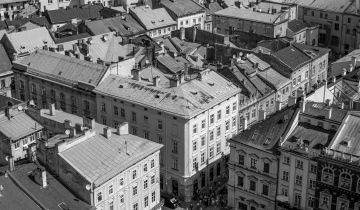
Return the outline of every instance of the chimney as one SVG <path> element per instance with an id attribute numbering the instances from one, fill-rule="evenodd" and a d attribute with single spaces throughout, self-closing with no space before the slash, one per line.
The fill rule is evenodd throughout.
<path id="1" fill-rule="evenodd" d="M 104 61 L 99 58 L 97 60 L 97 64 L 99 64 L 104 65 Z"/>
<path id="2" fill-rule="evenodd" d="M 81 133 L 82 133 L 84 129 L 82 125 L 79 123 L 77 123 L 75 124 L 76 132 Z"/>
<path id="3" fill-rule="evenodd" d="M 71 128 L 69 129 L 70 131 L 69 137 L 71 138 L 74 138 L 76 135 L 76 128 Z"/>
<path id="4" fill-rule="evenodd" d="M 108 39 L 108 34 L 104 34 L 103 36 L 103 40 L 105 43 Z"/>
<path id="5" fill-rule="evenodd" d="M 160 78 L 161 77 L 157 76 L 153 78 L 153 85 L 156 87 L 158 87 L 160 82 Z"/>
<path id="6" fill-rule="evenodd" d="M 346 76 L 347 72 L 348 71 L 344 68 L 342 72 L 342 76 Z"/>
<path id="7" fill-rule="evenodd" d="M 73 53 L 76 53 L 77 51 L 77 45 L 75 44 L 73 44 Z"/>
<path id="8" fill-rule="evenodd" d="M 276 107 L 276 111 L 280 111 L 282 107 L 282 102 L 280 101 L 276 101 L 275 103 Z"/>
<path id="9" fill-rule="evenodd" d="M 336 76 L 333 76 L 332 81 L 334 83 L 336 83 Z"/>
<path id="10" fill-rule="evenodd" d="M 60 52 L 64 51 L 64 47 L 63 44 L 59 44 L 58 47 L 58 51 Z"/>
<path id="11" fill-rule="evenodd" d="M 140 70 L 135 68 L 136 69 L 132 69 L 131 72 L 133 76 L 133 79 L 137 81 L 140 81 L 141 79 L 141 71 Z"/>
<path id="12" fill-rule="evenodd" d="M 82 44 L 82 48 L 83 50 L 85 55 L 87 56 L 89 53 L 89 45 L 85 43 Z"/>
<path id="13" fill-rule="evenodd" d="M 289 107 L 295 105 L 296 103 L 296 97 L 294 96 L 289 96 L 288 103 L 288 105 Z"/>
<path id="14" fill-rule="evenodd" d="M 9 167 L 9 171 L 11 172 L 15 170 L 14 158 L 11 156 L 12 157 L 6 156 L 8 157 Z"/>
<path id="15" fill-rule="evenodd" d="M 354 68 L 352 64 L 349 64 L 349 73 L 353 71 Z"/>
<path id="16" fill-rule="evenodd" d="M 331 100 L 330 99 L 326 99 L 325 104 L 326 102 L 326 106 L 330 106 L 331 104 Z"/>
<path id="17" fill-rule="evenodd" d="M 42 184 L 42 188 L 48 187 L 47 186 L 47 175 L 45 170 L 42 170 L 41 175 Z"/>
<path id="18" fill-rule="evenodd" d="M 53 103 L 51 104 L 50 105 L 50 110 L 49 108 L 50 116 L 55 116 L 56 112 L 55 108 L 55 104 Z"/>
<path id="19" fill-rule="evenodd" d="M 78 51 L 76 54 L 75 52 L 75 57 L 78 59 L 80 59 L 80 53 Z"/>
<path id="20" fill-rule="evenodd" d="M 243 130 L 246 130 L 248 127 L 248 122 L 246 118 L 245 117 L 241 117 L 240 120 L 241 124 L 243 128 Z"/>
<path id="21" fill-rule="evenodd" d="M 304 99 L 301 99 L 299 106 L 300 108 L 300 112 L 303 113 L 305 112 L 306 99 L 302 98 Z"/>
<path id="22" fill-rule="evenodd" d="M 178 87 L 179 85 L 179 79 L 177 75 L 173 75 L 175 76 L 171 78 L 169 78 L 170 83 L 170 87 Z"/>
<path id="23" fill-rule="evenodd" d="M 125 135 L 129 134 L 129 131 L 128 122 L 124 122 L 119 125 L 118 126 L 116 129 L 117 129 L 117 134 L 120 135 Z"/>
<path id="24" fill-rule="evenodd" d="M 185 29 L 186 28 L 182 27 L 180 29 L 180 38 L 181 40 L 185 40 Z"/>
<path id="25" fill-rule="evenodd" d="M 354 69 L 356 66 L 357 61 L 357 57 L 356 56 L 352 56 L 351 59 L 351 64 Z M 360 1 L 360 0 L 356 0 L 356 1 Z"/>
<path id="26" fill-rule="evenodd" d="M 90 118 L 85 116 L 83 116 L 83 126 L 86 127 L 87 127 L 91 129 L 95 129 L 95 120 L 94 118 Z"/>
<path id="27" fill-rule="evenodd" d="M 195 25 L 193 28 L 193 38 L 192 36 L 193 40 L 191 41 L 195 42 L 196 40 L 197 29 Z"/>
<path id="28" fill-rule="evenodd" d="M 325 117 L 326 119 L 330 119 L 332 114 L 332 107 L 326 107 L 325 110 Z"/>
<path id="29" fill-rule="evenodd" d="M 109 139 L 111 136 L 111 132 L 112 134 L 111 129 L 110 127 L 105 127 L 107 128 L 103 128 L 104 134 L 105 137 Z"/>
<path id="30" fill-rule="evenodd" d="M 267 119 L 266 118 L 266 111 L 262 109 L 259 110 L 259 115 L 258 119 L 259 121 Z"/>
<path id="31" fill-rule="evenodd" d="M 93 42 L 92 41 L 92 37 L 89 37 L 88 39 L 88 43 L 90 46 Z"/>

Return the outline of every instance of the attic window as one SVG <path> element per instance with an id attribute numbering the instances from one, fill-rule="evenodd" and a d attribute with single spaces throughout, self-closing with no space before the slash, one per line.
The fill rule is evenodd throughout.
<path id="1" fill-rule="evenodd" d="M 155 95 L 155 98 L 160 98 L 160 96 L 159 95 Z"/>
<path id="2" fill-rule="evenodd" d="M 207 83 L 211 86 L 214 86 L 215 83 Z"/>
<path id="3" fill-rule="evenodd" d="M 44 40 L 43 43 L 46 44 L 47 44 L 47 41 Z"/>
<path id="4" fill-rule="evenodd" d="M 91 83 L 92 81 L 92 79 L 89 79 L 88 83 Z"/>
<path id="5" fill-rule="evenodd" d="M 123 85 L 120 85 L 119 88 L 123 88 Z"/>
<path id="6" fill-rule="evenodd" d="M 348 142 L 346 141 L 341 141 L 340 144 L 344 146 L 348 146 Z"/>
<path id="7" fill-rule="evenodd" d="M 62 71 L 59 71 L 58 75 L 61 75 L 62 73 Z"/>
<path id="8" fill-rule="evenodd" d="M 155 21 L 151 21 L 151 23 L 155 24 Z"/>
<path id="9" fill-rule="evenodd" d="M 193 95 L 197 95 L 197 91 L 190 91 Z"/>
<path id="10" fill-rule="evenodd" d="M 265 146 L 269 145 L 271 140 L 270 138 L 267 138 L 265 142 L 262 144 Z"/>
<path id="11" fill-rule="evenodd" d="M 253 141 L 258 137 L 258 133 L 254 133 L 251 138 L 252 142 Z"/>
<path id="12" fill-rule="evenodd" d="M 162 19 L 160 20 L 158 21 L 160 22 L 164 22 L 164 20 Z"/>
<path id="13" fill-rule="evenodd" d="M 24 49 L 25 49 L 25 45 L 24 47 L 23 45 L 19 48 Z"/>

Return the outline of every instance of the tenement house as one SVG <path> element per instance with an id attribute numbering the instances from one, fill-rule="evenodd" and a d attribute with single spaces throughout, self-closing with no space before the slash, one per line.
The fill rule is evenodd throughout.
<path id="1" fill-rule="evenodd" d="M 195 191 L 216 182 L 225 170 L 226 165 L 225 160 L 230 151 L 226 139 L 237 133 L 238 102 L 240 89 L 231 82 L 224 78 L 216 72 L 208 69 L 203 71 L 197 75 L 190 77 L 186 71 L 181 71 L 174 75 L 166 75 L 153 67 L 149 67 L 142 70 L 134 69 L 132 78 L 110 75 L 96 88 L 98 113 L 96 119 L 106 125 L 113 126 L 128 120 L 131 133 L 165 145 L 160 154 L 161 173 L 160 178 L 160 185 L 163 192 L 173 194 L 186 201 L 190 201 Z"/>
<path id="2" fill-rule="evenodd" d="M 125 122 L 118 126 L 116 130 L 109 127 L 104 127 L 102 132 L 92 129 L 86 125 L 78 124 L 68 129 L 66 133 L 57 135 L 39 142 L 39 161 L 46 165 L 50 170 L 58 176 L 60 180 L 78 196 L 97 210 L 104 209 L 122 210 L 127 209 L 140 210 L 157 210 L 161 209 L 162 203 L 160 197 L 159 173 L 160 175 L 159 153 L 163 145 L 129 134 L 128 122 Z"/>
<path id="3" fill-rule="evenodd" d="M 317 181 L 318 183 L 319 166 L 317 160 L 317 156 L 321 153 L 323 149 L 327 147 L 334 136 L 346 114 L 347 111 L 340 109 L 336 106 L 331 104 L 331 100 L 327 100 L 326 103 L 320 103 L 307 100 L 304 97 L 300 103 L 300 112 L 298 121 L 293 128 L 289 135 L 285 136 L 280 143 L 281 147 L 278 149 L 280 153 L 279 159 L 279 163 L 277 203 L 279 209 L 287 209 L 291 206 L 302 209 L 312 209 L 316 208 L 316 203 L 319 197 L 316 193 Z"/>
<path id="4" fill-rule="evenodd" d="M 13 71 L 11 71 L 12 65 L 12 64 L 2 44 L 0 44 L 0 64 L 1 62 L 0 71 L 0 95 L 9 97 L 13 97 L 12 96 L 14 90 L 13 81 L 14 83 L 14 78 Z"/>
<path id="5" fill-rule="evenodd" d="M 54 102 L 56 108 L 71 113 L 81 116 L 86 116 L 95 118 L 96 114 L 95 94 L 91 91 L 109 74 L 108 68 L 101 64 L 97 64 L 75 58 L 44 50 L 37 50 L 20 61 L 14 63 L 13 70 L 14 70 L 16 89 L 16 97 L 22 101 L 29 100 L 33 100 L 34 104 L 41 107 L 46 108 Z"/>
<path id="6" fill-rule="evenodd" d="M 275 200 L 277 193 L 278 159 L 277 154 L 278 142 L 292 129 L 293 125 L 297 120 L 299 112 L 297 105 L 293 104 L 270 116 L 266 116 L 265 111 L 259 110 L 259 122 L 249 128 L 245 127 L 243 132 L 230 139 L 230 155 L 229 168 L 228 195 L 228 204 L 235 209 L 243 210 L 268 209 L 276 209 L 276 205 Z"/>

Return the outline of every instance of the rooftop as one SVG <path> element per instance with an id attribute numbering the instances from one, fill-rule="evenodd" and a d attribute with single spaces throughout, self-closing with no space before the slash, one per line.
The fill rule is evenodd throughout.
<path id="1" fill-rule="evenodd" d="M 114 31 L 119 31 L 122 37 L 123 36 L 129 36 L 141 33 L 145 33 L 146 32 L 145 28 L 138 23 L 131 15 L 125 15 L 121 16 L 99 20 L 98 20 L 85 23 L 87 27 L 88 27 L 90 31 L 89 33 L 94 35 L 98 35 L 111 32 Z"/>
<path id="2" fill-rule="evenodd" d="M 213 14 L 232 18 L 237 18 L 247 20 L 251 20 L 251 21 L 271 23 L 274 24 L 280 16 L 284 15 L 282 14 L 272 14 L 265 12 L 259 12 L 247 9 L 240 8 L 234 7 L 229 7 L 227 8 L 219 11 Z"/>
<path id="3" fill-rule="evenodd" d="M 345 11 L 353 1 L 354 0 L 345 0 L 341 1 L 337 0 L 272 0 L 270 1 L 275 2 L 287 4 L 296 4 L 304 7 L 309 8 L 331 12 L 344 13 Z"/>
<path id="4" fill-rule="evenodd" d="M 7 36 L 12 46 L 18 54 L 32 52 L 40 48 L 41 50 L 44 45 L 48 45 L 49 46 L 54 44 L 54 42 L 49 32 L 46 28 L 47 27 L 39 27 L 41 28 L 36 28 L 31 30 L 25 31 L 9 34 L 4 34 L 3 40 L 4 39 L 6 35 Z"/>
<path id="5" fill-rule="evenodd" d="M 150 30 L 159 28 L 172 25 L 176 25 L 178 23 L 177 22 L 173 20 L 166 10 L 165 8 L 160 8 L 152 10 L 150 7 L 148 8 L 145 6 L 141 6 L 139 7 L 135 7 L 130 9 L 130 13 L 132 14 L 139 19 L 140 23 L 146 30 Z"/>
<path id="6" fill-rule="evenodd" d="M 181 40 L 177 37 L 171 37 L 173 38 L 169 38 L 169 39 L 176 49 L 181 53 L 187 54 L 191 54 L 193 52 L 199 47 L 201 46 L 201 44 L 193 42 L 188 42 Z"/>
<path id="7" fill-rule="evenodd" d="M 356 67 L 360 65 L 360 49 L 355 49 L 355 50 L 349 53 L 343 57 L 342 57 L 336 61 L 331 64 L 335 64 L 345 62 L 350 62 L 353 56 L 357 58 L 357 63 Z"/>
<path id="8" fill-rule="evenodd" d="M 278 142 L 282 136 L 284 136 L 290 129 L 295 120 L 296 116 L 299 111 L 296 106 L 291 106 L 293 107 L 288 107 L 273 114 L 264 120 L 257 123 L 237 135 L 230 140 L 232 141 L 239 142 L 258 149 L 264 151 L 275 152 L 278 145 Z"/>
<path id="9" fill-rule="evenodd" d="M 289 136 L 282 144 L 281 147 L 292 149 L 302 153 L 313 152 L 319 153 L 321 150 L 327 146 L 333 138 L 335 134 L 335 130 L 327 130 L 321 127 L 312 125 L 307 123 L 299 123 L 294 130 Z"/>
<path id="10" fill-rule="evenodd" d="M 277 38 L 275 39 L 267 40 L 263 40 L 257 43 L 257 46 L 262 48 L 260 48 L 262 51 L 262 53 L 264 53 L 266 52 L 263 52 L 263 48 L 266 48 L 268 50 L 271 52 L 276 52 L 289 46 L 290 46 L 290 40 L 289 40 L 285 38 Z"/>
<path id="11" fill-rule="evenodd" d="M 325 119 L 326 113 L 326 109 L 325 111 L 326 105 L 325 103 L 320 103 L 311 101 L 307 101 L 305 106 L 305 110 L 304 114 L 309 115 L 310 115 L 314 118 L 323 119 Z M 336 106 L 335 105 L 330 107 L 332 107 L 332 112 L 330 120 L 340 123 L 341 123 L 348 111 L 340 109 Z"/>
<path id="12" fill-rule="evenodd" d="M 212 15 L 216 12 L 221 10 L 224 9 L 219 2 L 215 1 L 216 2 L 208 2 L 204 3 L 205 11 L 206 9 L 207 20 L 211 20 L 212 19 Z"/>
<path id="13" fill-rule="evenodd" d="M 59 44 L 72 41 L 85 38 L 91 37 L 92 36 L 88 33 L 83 33 L 75 35 L 74 35 L 61 38 L 56 39 L 55 42 L 57 44 Z"/>
<path id="14" fill-rule="evenodd" d="M 154 77 L 160 77 L 160 81 L 159 86 L 163 87 L 165 88 L 170 86 L 170 83 L 169 78 L 171 78 L 174 76 L 169 74 L 164 74 L 164 73 L 154 66 L 148 66 L 145 68 L 141 69 L 140 73 L 141 81 L 148 82 L 152 82 Z"/>
<path id="15" fill-rule="evenodd" d="M 2 4 L 8 4 L 20 2 L 25 2 L 28 0 L 2 0 L 1 3 Z"/>
<path id="16" fill-rule="evenodd" d="M 308 28 L 314 27 L 317 25 L 313 24 L 310 24 L 305 22 L 301 20 L 293 19 L 295 20 L 293 20 L 289 22 L 288 23 L 288 29 L 289 29 L 295 33 L 296 33 Z"/>
<path id="17" fill-rule="evenodd" d="M 0 45 L 0 75 L 2 75 L 4 73 L 8 73 L 10 70 L 11 72 L 12 64 L 5 50 L 5 49 L 1 43 Z"/>
<path id="18" fill-rule="evenodd" d="M 64 9 L 52 10 L 48 10 L 45 12 L 45 16 L 47 16 L 52 25 L 53 24 L 57 24 L 62 23 L 69 22 L 73 19 L 81 19 L 85 20 L 96 19 L 100 17 L 100 11 L 103 7 L 102 4 L 97 4 L 95 5 L 85 5 L 81 7 Z"/>
<path id="19" fill-rule="evenodd" d="M 93 207 L 84 202 L 74 194 L 70 191 L 59 181 L 57 177 L 53 176 L 51 173 L 47 172 L 47 178 L 48 186 L 44 188 L 33 180 L 31 172 L 35 170 L 39 167 L 42 168 L 34 163 L 30 163 L 18 166 L 16 170 L 10 173 L 17 181 L 19 185 L 23 186 L 31 195 L 34 199 L 38 200 L 46 209 L 58 210 L 56 209 L 64 209 L 88 210 Z M 16 203 L 21 201 L 18 199 Z M 59 207 L 63 205 L 63 208 Z"/>
<path id="20" fill-rule="evenodd" d="M 273 85 L 277 90 L 281 89 L 284 85 L 288 84 L 292 81 L 290 79 L 285 77 L 272 68 L 268 68 L 267 70 L 263 71 L 258 71 L 257 74 L 261 76 L 264 79 Z"/>
<path id="21" fill-rule="evenodd" d="M 34 133 L 43 129 L 43 126 L 42 126 L 30 117 L 23 111 L 13 110 L 10 118 L 9 120 L 7 116 L 3 115 L 0 116 L 0 132 L 5 136 L 9 138 L 13 141 L 16 141 L 30 134 Z"/>
<path id="22" fill-rule="evenodd" d="M 71 165 L 83 176 L 90 182 L 94 183 L 95 187 L 100 185 L 120 173 L 152 154 L 161 149 L 163 145 L 129 134 L 125 134 L 119 135 L 115 133 L 111 133 L 111 137 L 107 138 L 102 134 L 99 133 L 94 136 L 89 138 L 84 141 L 73 146 L 59 153 L 60 156 Z"/>
<path id="23" fill-rule="evenodd" d="M 17 63 L 16 67 L 17 65 L 27 66 L 27 72 L 31 74 L 48 78 L 53 80 L 67 83 L 72 85 L 76 84 L 80 81 L 88 84 L 94 86 L 98 84 L 105 74 L 108 68 L 102 65 L 93 63 L 75 58 L 44 50 L 37 50 Z"/>
<path id="24" fill-rule="evenodd" d="M 163 65 L 169 70 L 174 73 L 176 73 L 180 71 L 184 70 L 185 66 L 184 64 L 187 63 L 189 64 L 189 61 L 188 61 L 184 58 L 181 56 L 173 57 L 167 54 L 163 55 L 161 55 L 157 57 L 157 61 L 159 62 Z"/>
<path id="25" fill-rule="evenodd" d="M 360 156 L 360 140 L 359 142 L 360 134 L 360 112 L 356 111 L 351 111 L 346 115 L 345 119 L 342 124 L 339 128 L 335 137 L 328 147 L 334 150 L 352 155 Z"/>
<path id="26" fill-rule="evenodd" d="M 5 95 L 0 95 L 0 112 L 5 110 L 8 106 L 8 102 L 10 102 L 14 105 L 12 106 L 17 106 L 23 104 L 21 103 L 26 103 L 24 102 L 19 100 L 11 97 L 3 96 Z"/>
<path id="27" fill-rule="evenodd" d="M 96 93 L 131 101 L 138 104 L 145 105 L 150 108 L 157 110 L 163 111 L 182 118 L 189 119 L 197 115 L 215 105 L 237 94 L 241 91 L 239 88 L 216 72 L 209 70 L 201 71 L 202 79 L 194 78 L 192 80 L 183 82 L 177 87 L 155 87 L 152 82 L 136 81 L 132 79 L 120 76 L 110 75 L 95 89 Z"/>
<path id="28" fill-rule="evenodd" d="M 47 18 L 43 16 L 43 17 L 26 18 L 14 20 L 6 20 L 6 24 L 9 26 L 20 26 L 30 21 L 37 24 L 41 26 L 44 26 L 49 27 L 50 25 L 50 24 L 47 19 Z"/>
<path id="29" fill-rule="evenodd" d="M 41 208 L 22 191 L 18 186 L 8 175 L 6 178 L 4 174 L 1 170 L 0 175 L 0 182 L 2 187 L 0 195 L 0 209 L 15 210 L 23 209 L 32 210 L 41 210 Z"/>
<path id="30" fill-rule="evenodd" d="M 169 0 L 164 0 L 160 2 L 165 8 L 173 13 L 178 17 L 181 17 L 198 13 L 203 12 L 206 10 L 198 4 L 191 0 L 177 0 L 173 2 Z"/>

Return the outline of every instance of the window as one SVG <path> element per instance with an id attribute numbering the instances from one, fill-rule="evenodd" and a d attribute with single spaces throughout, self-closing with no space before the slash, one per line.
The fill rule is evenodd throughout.
<path id="1" fill-rule="evenodd" d="M 14 145 L 15 145 L 15 149 L 18 149 L 20 145 L 20 141 L 16 141 Z"/>
<path id="2" fill-rule="evenodd" d="M 236 117 L 233 117 L 232 120 L 232 127 L 235 128 L 236 126 Z"/>
<path id="3" fill-rule="evenodd" d="M 154 190 L 152 193 L 152 202 L 155 202 L 156 198 L 156 194 Z"/>
<path id="4" fill-rule="evenodd" d="M 102 193 L 100 192 L 97 194 L 97 198 L 98 202 L 102 201 Z"/>
<path id="5" fill-rule="evenodd" d="M 211 151 L 209 153 L 211 154 L 209 154 L 210 158 L 214 157 L 214 147 L 211 147 L 209 151 Z"/>
<path id="6" fill-rule="evenodd" d="M 317 166 L 313 164 L 311 164 L 310 167 L 310 172 L 315 173 L 317 172 Z"/>
<path id="7" fill-rule="evenodd" d="M 125 118 L 125 110 L 126 109 L 122 108 L 120 110 L 121 117 L 124 118 Z"/>
<path id="8" fill-rule="evenodd" d="M 197 134 L 197 124 L 196 124 L 194 125 L 193 126 L 193 135 Z"/>
<path id="9" fill-rule="evenodd" d="M 245 159 L 244 155 L 240 154 L 239 155 L 239 162 L 237 162 L 241 165 L 244 165 Z"/>
<path id="10" fill-rule="evenodd" d="M 308 79 L 308 71 L 306 71 L 305 74 L 305 79 Z"/>
<path id="11" fill-rule="evenodd" d="M 137 195 L 137 186 L 134 186 L 133 189 L 133 196 Z"/>
<path id="12" fill-rule="evenodd" d="M 348 18 L 348 23 L 351 23 L 351 18 Z"/>
<path id="13" fill-rule="evenodd" d="M 154 184 L 155 182 L 155 175 L 151 176 L 151 184 Z"/>
<path id="14" fill-rule="evenodd" d="M 48 0 L 48 4 L 52 4 L 54 2 L 52 0 Z"/>
<path id="15" fill-rule="evenodd" d="M 109 188 L 109 194 L 110 196 L 113 192 L 113 185 L 110 185 Z"/>
<path id="16" fill-rule="evenodd" d="M 230 121 L 229 120 L 225 122 L 225 133 L 229 132 L 230 128 Z"/>
<path id="17" fill-rule="evenodd" d="M 144 125 L 148 125 L 148 116 L 144 116 Z"/>
<path id="18" fill-rule="evenodd" d="M 101 110 L 102 112 L 106 112 L 106 107 L 105 103 L 102 102 L 101 105 Z"/>
<path id="19" fill-rule="evenodd" d="M 155 160 L 153 158 L 151 161 L 151 168 L 154 168 L 155 164 Z"/>
<path id="20" fill-rule="evenodd" d="M 252 180 L 250 180 L 250 191 L 256 191 L 256 182 Z"/>
<path id="21" fill-rule="evenodd" d="M 209 135 L 210 141 L 214 140 L 214 130 L 211 130 L 209 133 Z"/>
<path id="22" fill-rule="evenodd" d="M 196 19 L 194 17 L 193 22 L 193 24 L 196 24 Z"/>
<path id="23" fill-rule="evenodd" d="M 244 183 L 244 181 L 243 177 L 239 176 L 238 177 L 237 186 L 239 187 L 243 187 Z"/>
<path id="24" fill-rule="evenodd" d="M 204 134 L 202 137 L 201 135 L 201 146 L 205 146 L 206 139 Z"/>
<path id="25" fill-rule="evenodd" d="M 41 92 L 42 96 L 46 96 L 46 91 L 45 87 L 42 87 L 42 91 Z M 5 82 L 4 85 L 5 87 Z"/>
<path id="26" fill-rule="evenodd" d="M 144 164 L 143 169 L 144 172 L 147 172 L 147 164 Z"/>
<path id="27" fill-rule="evenodd" d="M 229 115 L 230 113 L 230 106 L 227 106 L 226 109 L 226 115 Z"/>
<path id="28" fill-rule="evenodd" d="M 233 105 L 233 112 L 237 110 L 237 102 L 234 102 Z"/>
<path id="29" fill-rule="evenodd" d="M 197 157 L 193 158 L 193 168 L 194 170 L 198 168 L 197 158 L 195 158 Z"/>
<path id="30" fill-rule="evenodd" d="M 133 210 L 138 210 L 138 203 L 134 203 L 136 204 L 133 204 Z"/>
<path id="31" fill-rule="evenodd" d="M 221 127 L 219 125 L 217 128 L 217 138 L 220 137 L 221 133 Z"/>
<path id="32" fill-rule="evenodd" d="M 158 130 L 162 130 L 163 128 L 162 120 L 157 120 L 157 128 Z"/>
<path id="33" fill-rule="evenodd" d="M 135 122 L 136 122 L 136 113 L 134 112 L 132 112 L 132 121 Z"/>
<path id="34" fill-rule="evenodd" d="M 339 16 L 336 16 L 336 21 L 339 21 Z"/>
<path id="35" fill-rule="evenodd" d="M 308 198 L 308 207 L 313 208 L 314 206 L 314 199 L 315 201 L 314 197 L 310 196 Z"/>
<path id="36" fill-rule="evenodd" d="M 202 120 L 201 125 L 201 129 L 205 129 L 206 124 L 205 126 L 205 120 Z"/>
<path id="37" fill-rule="evenodd" d="M 28 139 L 26 138 L 25 137 L 22 141 L 23 146 L 28 144 Z"/>
<path id="38" fill-rule="evenodd" d="M 303 169 L 303 161 L 297 160 L 296 161 L 296 168 Z"/>
<path id="39" fill-rule="evenodd" d="M 296 86 L 296 79 L 293 79 L 293 86 Z"/>
<path id="40" fill-rule="evenodd" d="M 269 173 L 270 168 L 270 164 L 268 163 L 264 163 L 264 171 L 262 172 L 267 173 Z"/>
<path id="41" fill-rule="evenodd" d="M 295 193 L 294 204 L 294 206 L 299 207 L 300 207 L 301 201 L 301 195 L 299 193 Z"/>
<path id="42" fill-rule="evenodd" d="M 161 145 L 163 141 L 163 137 L 162 136 L 158 136 L 158 141 Z"/>
<path id="43" fill-rule="evenodd" d="M 202 164 L 205 163 L 205 152 L 202 152 L 201 155 L 201 162 Z"/>
<path id="44" fill-rule="evenodd" d="M 320 18 L 323 18 L 323 13 L 320 13 Z"/>
<path id="45" fill-rule="evenodd" d="M 144 199 L 144 206 L 147 207 L 148 205 L 148 197 L 147 195 Z"/>
<path id="46" fill-rule="evenodd" d="M 325 13 L 325 19 L 329 18 L 328 17 L 328 14 Z"/>
<path id="47" fill-rule="evenodd" d="M 283 187 L 281 189 L 281 195 L 288 196 L 288 189 Z"/>
<path id="48" fill-rule="evenodd" d="M 301 75 L 299 75 L 298 78 L 298 84 L 300 84 L 301 80 Z"/>
<path id="49" fill-rule="evenodd" d="M 160 30 L 158 30 L 158 34 L 161 35 L 162 31 Z"/>
<path id="50" fill-rule="evenodd" d="M 149 139 L 149 131 L 144 130 L 143 133 L 144 133 L 144 137 L 145 139 Z"/>
<path id="51" fill-rule="evenodd" d="M 193 152 L 197 150 L 197 141 L 195 139 L 193 142 Z"/>
<path id="52" fill-rule="evenodd" d="M 207 24 L 206 26 L 206 30 L 209 31 L 210 31 L 210 24 Z"/>
<path id="53" fill-rule="evenodd" d="M 20 89 L 25 89 L 24 86 L 24 82 L 22 81 L 20 81 Z"/>
<path id="54" fill-rule="evenodd" d="M 123 187 L 124 185 L 124 178 L 120 178 L 119 183 L 120 187 Z"/>
<path id="55" fill-rule="evenodd" d="M 314 16 L 314 11 L 311 11 L 311 16 Z"/>
<path id="56" fill-rule="evenodd" d="M 309 188 L 311 189 L 315 189 L 316 184 L 315 180 L 310 179 L 309 182 Z"/>
<path id="57" fill-rule="evenodd" d="M 221 142 L 217 142 L 216 147 L 217 149 L 217 153 L 218 155 L 221 151 Z"/>
<path id="58" fill-rule="evenodd" d="M 117 116 L 119 115 L 118 108 L 117 106 L 114 106 L 114 115 Z"/>
<path id="59" fill-rule="evenodd" d="M 187 21 L 186 19 L 185 24 L 188 25 L 188 20 Z"/>
<path id="60" fill-rule="evenodd" d="M 210 116 L 210 125 L 214 123 L 214 114 L 213 114 L 211 115 Z"/>
<path id="61" fill-rule="evenodd" d="M 339 187 L 343 188 L 344 189 L 350 190 L 351 186 L 351 178 L 350 174 L 344 172 L 344 173 L 341 174 L 339 180 Z"/>
<path id="62" fill-rule="evenodd" d="M 124 194 L 120 195 L 120 203 L 123 204 L 124 202 Z"/>
<path id="63" fill-rule="evenodd" d="M 172 163 L 172 168 L 176 170 L 178 169 L 178 160 L 174 158 L 172 160 L 173 165 Z"/>
<path id="64" fill-rule="evenodd" d="M 173 145 L 173 153 L 178 153 L 178 142 L 175 142 L 174 140 Z"/>
<path id="65" fill-rule="evenodd" d="M 334 28 L 334 30 L 339 30 L 339 24 L 337 23 L 335 23 Z"/>
<path id="66" fill-rule="evenodd" d="M 290 165 L 290 157 L 286 156 L 283 156 L 283 163 L 289 165 Z"/>
<path id="67" fill-rule="evenodd" d="M 198 20 L 199 23 L 201 23 L 201 17 L 199 17 Z"/>
<path id="68" fill-rule="evenodd" d="M 328 168 L 324 168 L 326 169 L 323 169 L 322 176 L 322 182 L 324 182 L 329 184 L 333 184 L 333 179 L 334 175 L 332 169 Z"/>
<path id="69" fill-rule="evenodd" d="M 132 133 L 133 135 L 137 135 L 137 128 L 133 126 L 131 127 Z"/>
<path id="70" fill-rule="evenodd" d="M 263 190 L 262 194 L 268 196 L 269 190 L 269 186 L 264 184 L 263 186 Z"/>
<path id="71" fill-rule="evenodd" d="M 257 161 L 257 159 L 255 159 L 251 158 L 251 168 L 256 169 Z"/>
<path id="72" fill-rule="evenodd" d="M 180 25 L 183 26 L 183 21 L 182 22 L 181 20 Z"/>
<path id="73" fill-rule="evenodd" d="M 295 180 L 295 184 L 300 185 L 302 185 L 302 176 L 300 175 L 296 175 Z"/>
<path id="74" fill-rule="evenodd" d="M 135 179 L 136 179 L 137 175 L 137 171 L 135 169 L 133 172 L 132 178 Z"/>
<path id="75" fill-rule="evenodd" d="M 252 118 L 253 120 L 256 116 L 256 111 L 254 108 L 252 111 Z M 268 100 L 266 103 L 266 107 L 268 107 Z"/>
<path id="76" fill-rule="evenodd" d="M 282 178 L 283 180 L 288 181 L 289 181 L 289 172 L 285 171 L 283 171 Z"/>

